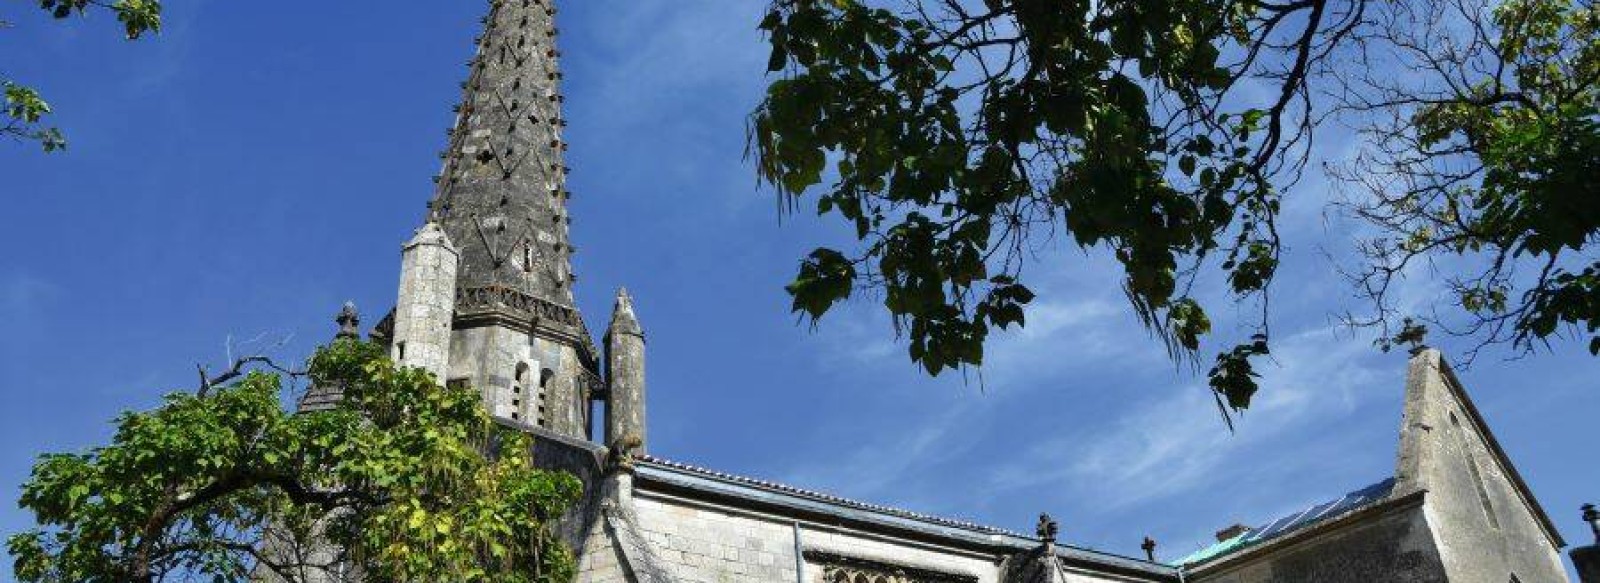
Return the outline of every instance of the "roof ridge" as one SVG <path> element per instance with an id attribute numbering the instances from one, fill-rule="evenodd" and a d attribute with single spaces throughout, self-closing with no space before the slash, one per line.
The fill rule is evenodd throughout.
<path id="1" fill-rule="evenodd" d="M 846 498 L 823 492 L 756 478 L 723 472 L 703 467 L 646 454 L 638 455 L 637 460 L 683 471 L 691 472 L 749 485 L 771 489 L 790 494 L 808 497 L 840 505 L 953 527 L 993 534 L 1023 538 L 1031 538 L 1021 533 L 1002 528 L 964 520 L 921 513 L 905 509 Z"/>

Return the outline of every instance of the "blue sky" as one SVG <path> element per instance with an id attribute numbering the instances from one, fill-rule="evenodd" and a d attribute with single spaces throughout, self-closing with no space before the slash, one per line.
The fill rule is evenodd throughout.
<path id="1" fill-rule="evenodd" d="M 791 316 L 782 286 L 811 246 L 847 241 L 833 225 L 804 215 L 782 219 L 743 155 L 745 118 L 761 92 L 766 52 L 755 27 L 762 3 L 749 0 L 565 1 L 561 15 L 580 308 L 599 330 L 617 286 L 629 287 L 648 335 L 652 453 L 686 462 L 1027 532 L 1041 510 L 1057 516 L 1067 542 L 1134 556 L 1144 535 L 1161 541 L 1161 557 L 1185 555 L 1232 522 L 1254 523 L 1383 479 L 1393 471 L 1405 356 L 1377 352 L 1368 337 L 1338 327 L 1334 314 L 1357 305 L 1324 256 L 1347 260 L 1351 236 L 1321 209 L 1330 189 L 1316 176 L 1300 184 L 1284 221 L 1291 252 L 1277 290 L 1277 354 L 1257 403 L 1233 435 L 1221 424 L 1199 377 L 1173 365 L 1130 315 L 1105 252 L 1053 245 L 1028 270 L 1038 296 L 1026 329 L 996 339 L 980 385 L 949 375 L 930 381 L 906 360 L 871 301 L 848 304 L 813 331 Z M 339 303 L 354 299 L 372 319 L 393 305 L 400 243 L 419 225 L 483 3 L 325 3 L 170 2 L 167 31 L 140 43 L 123 43 L 107 17 L 51 23 L 25 2 L 7 5 L 16 27 L 0 34 L 3 73 L 45 91 L 73 145 L 65 154 L 41 155 L 31 147 L 2 143 L 0 261 L 0 485 L 13 494 L 40 452 L 81 450 L 107 439 L 113 415 L 193 384 L 195 363 L 221 364 L 228 340 L 290 337 L 278 353 L 298 359 L 330 336 Z M 1512 361 L 1492 351 L 1461 375 L 1510 454 L 1569 541 L 1588 541 L 1576 507 L 1600 498 L 1600 466 L 1593 463 L 1597 365 L 1576 343 L 1560 343 L 1548 354 Z M 8 504 L 0 506 L 0 533 L 25 528 L 30 518 Z M 1439 290 L 1412 281 L 1405 297 L 1424 301 Z M 1321 141 L 1330 157 L 1351 146 L 1335 135 Z"/>

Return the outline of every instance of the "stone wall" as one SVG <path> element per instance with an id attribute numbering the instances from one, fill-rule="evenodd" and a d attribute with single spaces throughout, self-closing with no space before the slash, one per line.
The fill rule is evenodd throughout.
<path id="1" fill-rule="evenodd" d="M 635 491 L 634 507 L 645 541 L 651 545 L 666 568 L 680 581 L 739 582 L 743 583 L 796 581 L 796 565 L 792 524 L 771 518 L 737 512 L 729 509 L 697 505 L 669 499 L 650 497 Z"/>
<path id="2" fill-rule="evenodd" d="M 587 537 L 579 551 L 577 583 L 638 583 L 636 578 L 631 577 L 626 568 L 616 540 L 602 528 L 598 528 Z"/>
<path id="3" fill-rule="evenodd" d="M 1567 582 L 1557 543 L 1545 529 L 1535 502 L 1525 497 L 1513 470 L 1500 454 L 1486 425 L 1437 351 L 1426 350 L 1412 359 L 1408 376 L 1407 398 L 1396 493 L 1426 490 L 1425 513 L 1450 581 L 1510 582 L 1513 575 L 1521 582 Z"/>
<path id="4" fill-rule="evenodd" d="M 1468 581 L 1490 583 L 1489 579 L 1447 579 L 1419 500 L 1414 498 L 1410 504 L 1380 506 L 1368 510 L 1369 514 L 1317 527 L 1294 540 L 1286 540 L 1270 546 L 1247 551 L 1196 571 L 1188 580 L 1197 583 L 1370 583 L 1379 581 L 1393 583 L 1443 583 L 1447 581 Z"/>
<path id="5" fill-rule="evenodd" d="M 545 428 L 575 439 L 588 439 L 590 410 L 581 383 L 583 364 L 577 350 L 565 343 L 532 336 L 514 328 L 499 326 L 483 326 L 455 330 L 451 344 L 449 381 L 467 383 L 483 392 L 486 407 L 495 416 Z M 526 370 L 526 378 L 519 380 L 519 370 Z M 544 369 L 550 369 L 549 379 L 544 379 Z"/>
<path id="6" fill-rule="evenodd" d="M 796 536 L 804 563 L 804 582 L 826 583 L 825 576 L 846 567 L 871 572 L 905 572 L 912 581 L 968 581 L 974 583 L 999 583 L 999 566 L 1006 554 L 990 554 L 935 545 L 807 521 L 799 522 L 798 534 L 795 520 L 771 514 L 636 490 L 632 504 L 644 540 L 675 581 L 696 582 L 765 583 L 800 581 L 796 569 Z M 1108 583 L 1134 580 L 1073 569 L 1066 580 L 1071 583 Z M 607 574 L 604 568 L 612 559 L 595 559 L 596 575 L 583 581 L 602 581 Z M 605 544 L 592 540 L 585 550 L 605 553 Z"/>

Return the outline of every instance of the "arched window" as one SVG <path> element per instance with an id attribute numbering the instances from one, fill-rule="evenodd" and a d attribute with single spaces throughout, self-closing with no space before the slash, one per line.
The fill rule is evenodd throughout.
<path id="1" fill-rule="evenodd" d="M 522 419 L 522 400 L 531 379 L 531 367 L 525 363 L 519 363 L 516 368 L 513 382 L 511 400 L 513 413 L 512 411 L 511 415 L 513 419 Z"/>
<path id="2" fill-rule="evenodd" d="M 827 553 L 807 551 L 806 561 L 818 563 L 822 567 L 822 583 L 978 583 L 978 578 L 972 575 L 940 572 L 913 567 L 879 563 L 873 560 L 835 556 L 831 556 Z"/>

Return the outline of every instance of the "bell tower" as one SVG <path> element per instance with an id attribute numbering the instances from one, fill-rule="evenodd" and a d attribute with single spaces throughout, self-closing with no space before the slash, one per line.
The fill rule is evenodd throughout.
<path id="1" fill-rule="evenodd" d="M 450 303 L 448 354 L 430 367 L 444 371 L 441 381 L 479 388 L 492 415 L 588 440 L 591 428 L 590 399 L 603 394 L 596 347 L 575 305 L 565 177 L 561 82 L 553 0 L 492 0 L 477 45 L 449 139 L 426 224 L 441 230 L 440 240 L 456 252 L 453 281 L 443 286 Z M 432 328 L 401 323 L 413 314 L 397 309 L 392 343 L 414 352 L 419 339 L 400 338 L 402 330 L 426 330 Z M 429 287 L 402 280 L 402 305 L 406 304 L 405 290 Z"/>

